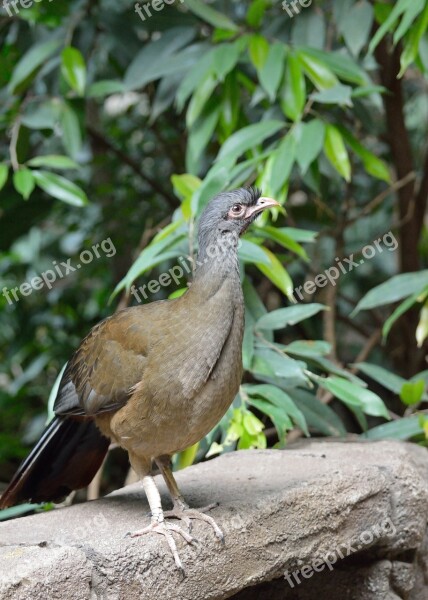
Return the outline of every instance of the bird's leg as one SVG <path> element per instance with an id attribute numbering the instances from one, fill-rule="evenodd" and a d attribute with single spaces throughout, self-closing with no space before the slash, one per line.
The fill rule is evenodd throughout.
<path id="1" fill-rule="evenodd" d="M 219 505 L 215 503 L 199 509 L 191 509 L 185 501 L 179 490 L 178 486 L 173 475 L 171 465 L 171 460 L 169 456 L 162 456 L 155 459 L 156 463 L 160 470 L 170 493 L 174 505 L 172 510 L 164 512 L 164 517 L 176 518 L 184 521 L 190 533 L 192 526 L 192 519 L 204 521 L 211 525 L 218 539 L 224 541 L 224 534 L 213 518 L 205 513 Z"/>
<path id="2" fill-rule="evenodd" d="M 157 533 L 164 536 L 168 544 L 175 561 L 177 568 L 184 573 L 184 569 L 179 556 L 176 544 L 171 532 L 175 532 L 181 535 L 188 544 L 194 541 L 192 537 L 178 526 L 165 521 L 161 503 L 160 495 L 152 475 L 143 475 L 142 482 L 151 511 L 151 521 L 150 525 L 140 530 L 130 533 L 130 537 L 136 537 L 151 533 Z M 138 471 L 135 467 L 135 462 L 132 461 L 133 468 Z"/>

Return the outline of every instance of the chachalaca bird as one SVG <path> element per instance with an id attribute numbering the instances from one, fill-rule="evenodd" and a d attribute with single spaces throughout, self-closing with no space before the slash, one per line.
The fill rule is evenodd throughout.
<path id="1" fill-rule="evenodd" d="M 36 446 L 20 467 L 0 500 L 0 509 L 26 501 L 57 501 L 72 491 L 88 485 L 101 465 L 111 440 L 127 450 L 131 465 L 141 479 L 151 510 L 151 525 L 131 535 L 137 536 L 152 532 L 160 533 L 166 538 L 178 568 L 182 566 L 171 531 L 178 533 L 189 543 L 192 537 L 181 528 L 164 520 L 167 516 L 182 519 L 190 529 L 191 519 L 199 519 L 211 524 L 219 540 L 224 536 L 213 518 L 205 513 L 212 505 L 198 511 L 189 508 L 179 490 L 171 470 L 171 456 L 201 440 L 218 422 L 225 413 L 238 391 L 242 375 L 242 343 L 244 327 L 244 304 L 240 278 L 237 250 L 239 237 L 264 209 L 277 205 L 276 201 L 263 197 L 257 189 L 241 189 L 220 194 L 210 201 L 200 219 L 198 233 L 198 256 L 193 281 L 185 294 L 176 299 L 159 301 L 125 309 L 102 321 L 92 329 L 69 361 L 61 380 L 54 407 L 55 415 Z M 151 473 L 153 461 L 161 471 L 173 501 L 173 511 L 163 512 L 160 496 Z"/>

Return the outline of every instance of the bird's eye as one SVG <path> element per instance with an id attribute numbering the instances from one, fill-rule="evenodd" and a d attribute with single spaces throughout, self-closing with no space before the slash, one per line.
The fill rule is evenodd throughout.
<path id="1" fill-rule="evenodd" d="M 230 210 L 231 215 L 234 216 L 238 216 L 242 214 L 244 208 L 241 204 L 237 203 L 238 204 L 234 204 Z"/>

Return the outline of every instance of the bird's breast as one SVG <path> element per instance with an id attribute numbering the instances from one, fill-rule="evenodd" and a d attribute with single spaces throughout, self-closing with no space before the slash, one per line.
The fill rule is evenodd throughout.
<path id="1" fill-rule="evenodd" d="M 242 376 L 242 342 L 244 326 L 244 307 L 240 300 L 222 308 L 220 303 L 213 302 L 208 308 L 217 313 L 215 320 L 219 321 L 219 328 L 229 321 L 226 331 L 215 329 L 208 318 L 205 328 L 188 321 L 174 339 L 171 335 L 168 347 L 161 346 L 157 353 L 158 366 L 156 378 L 143 378 L 127 405 L 112 418 L 112 429 L 119 444 L 145 456 L 156 456 L 175 453 L 197 443 L 218 423 L 229 407 L 238 391 Z M 225 314 L 223 323 L 219 318 L 223 309 Z M 156 374 L 156 369 L 149 369 L 150 374 Z"/>

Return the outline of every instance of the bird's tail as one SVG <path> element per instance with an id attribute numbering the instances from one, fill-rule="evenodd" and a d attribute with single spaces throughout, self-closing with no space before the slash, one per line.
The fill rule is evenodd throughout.
<path id="1" fill-rule="evenodd" d="M 100 467 L 109 447 L 109 440 L 102 435 L 92 420 L 79 420 L 69 417 L 55 417 L 48 426 L 37 444 L 18 469 L 11 482 L 0 498 L 0 510 L 27 501 L 35 502 L 60 501 L 72 491 L 87 486 L 91 481 Z"/>

